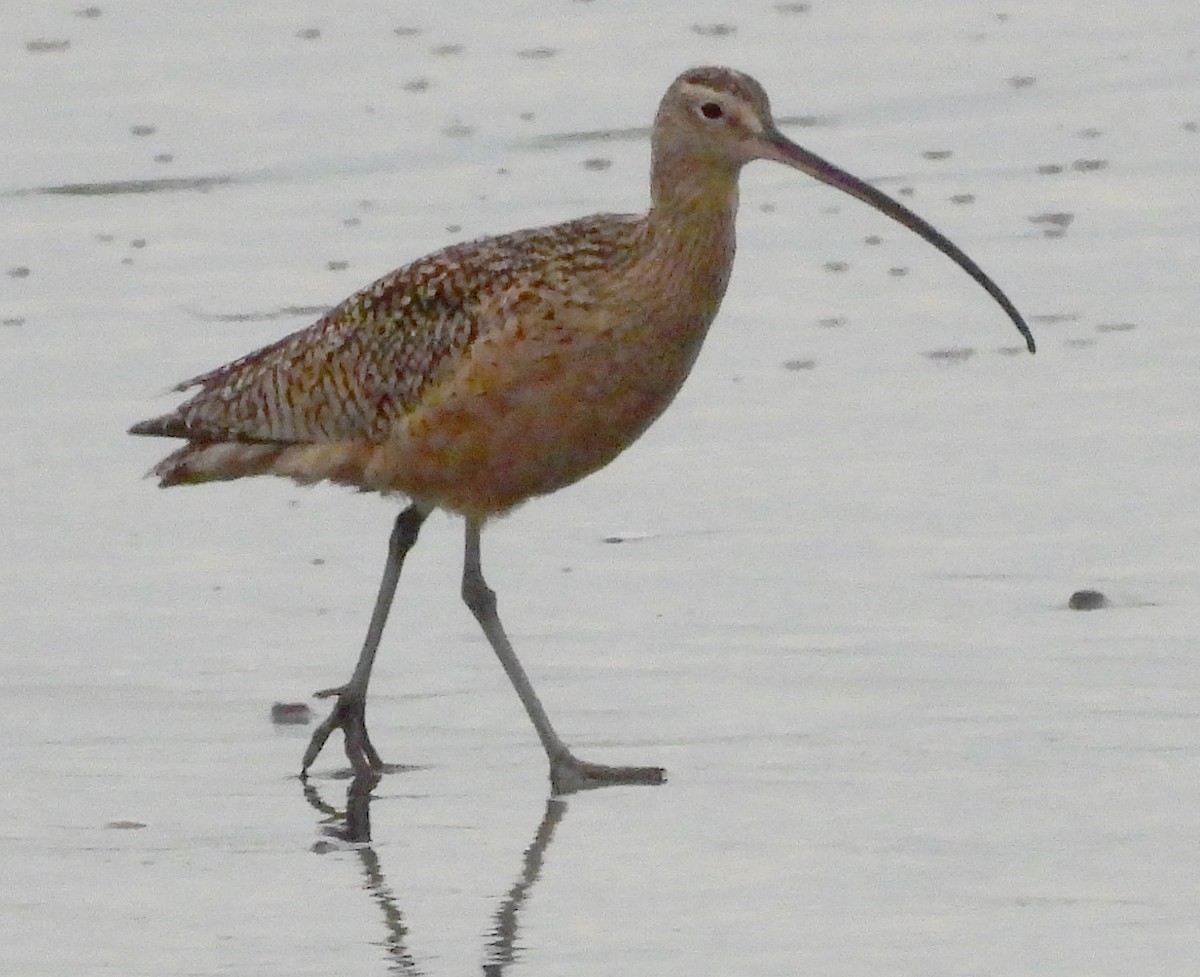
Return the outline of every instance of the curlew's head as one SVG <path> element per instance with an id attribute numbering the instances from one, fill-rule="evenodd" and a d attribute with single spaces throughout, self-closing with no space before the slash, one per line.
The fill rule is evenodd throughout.
<path id="1" fill-rule="evenodd" d="M 953 260 L 997 301 L 1023 336 L 1030 352 L 1035 352 L 1035 342 L 1027 324 L 1010 300 L 967 254 L 920 217 L 879 190 L 785 138 L 772 119 L 768 97 L 760 84 L 748 75 L 728 68 L 711 66 L 690 69 L 674 80 L 661 102 L 653 129 L 653 195 L 656 208 L 672 197 L 674 188 L 685 184 L 691 188 L 691 201 L 694 205 L 697 193 L 735 194 L 737 175 L 743 165 L 757 159 L 774 161 L 795 168 L 862 201 L 909 228 Z"/>
<path id="2" fill-rule="evenodd" d="M 653 148 L 657 159 L 684 158 L 725 175 L 735 175 L 742 166 L 754 159 L 763 158 L 762 145 L 777 131 L 771 115 L 768 97 L 759 83 L 748 75 L 724 67 L 700 67 L 684 72 L 671 84 L 660 105 L 653 132 Z"/>

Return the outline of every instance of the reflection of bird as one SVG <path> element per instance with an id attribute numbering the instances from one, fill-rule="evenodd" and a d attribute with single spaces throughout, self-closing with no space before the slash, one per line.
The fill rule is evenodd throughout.
<path id="1" fill-rule="evenodd" d="M 302 763 L 306 772 L 333 729 L 342 728 L 351 765 L 359 772 L 384 767 L 367 734 L 364 712 L 371 667 L 405 557 L 428 514 L 438 507 L 466 517 L 466 546 L 462 593 L 513 683 L 547 751 L 554 788 L 563 791 L 612 782 L 661 782 L 660 768 L 605 767 L 576 760 L 554 730 L 506 637 L 480 568 L 480 531 L 485 520 L 585 477 L 628 447 L 668 406 L 690 370 L 727 286 L 732 266 L 738 173 L 756 158 L 784 163 L 859 198 L 910 228 L 953 259 L 1000 303 L 1034 351 L 1032 335 L 1011 302 L 969 257 L 916 215 L 870 186 L 787 140 L 775 127 L 764 91 L 752 78 L 727 68 L 688 70 L 672 83 L 659 108 L 652 135 L 651 209 L 645 215 L 602 215 L 457 245 L 398 269 L 345 301 L 311 327 L 179 386 L 200 391 L 172 413 L 134 425 L 130 433 L 183 438 L 187 443 L 153 468 L 163 487 L 264 474 L 285 475 L 303 484 L 324 480 L 412 499 L 396 520 L 374 613 L 357 667 L 347 684 L 318 694 L 336 697 L 335 709 L 315 733 Z"/>
<path id="2" fill-rule="evenodd" d="M 347 788 L 346 807 L 342 812 L 324 800 L 314 783 L 304 783 L 304 795 L 309 804 L 324 816 L 323 833 L 353 845 L 363 866 L 364 888 L 381 909 L 387 932 L 380 944 L 385 949 L 394 973 L 417 976 L 422 973 L 408 945 L 409 929 L 394 892 L 386 880 L 379 858 L 371 845 L 370 810 L 373 790 L 380 778 L 376 772 L 355 776 Z M 489 977 L 499 977 L 517 958 L 520 913 L 541 873 L 545 858 L 558 825 L 566 813 L 566 801 L 551 796 L 547 802 L 533 839 L 523 856 L 520 874 L 496 909 L 488 939 L 483 973 Z M 314 847 L 315 851 L 333 850 L 336 846 L 323 842 Z"/>

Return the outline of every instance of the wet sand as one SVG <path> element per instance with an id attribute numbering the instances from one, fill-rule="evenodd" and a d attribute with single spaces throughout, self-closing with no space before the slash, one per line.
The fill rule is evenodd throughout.
<path id="1" fill-rule="evenodd" d="M 235 13 L 223 5 L 31 6 L 8 13 L 0 211 L 0 423 L 5 445 L 0 516 L 0 744 L 8 789 L 0 803 L 0 971 L 15 974 L 589 974 L 1188 975 L 1200 953 L 1196 847 L 1200 553 L 1195 161 L 1200 148 L 1200 78 L 1187 5 L 1154 0 L 1113 6 L 911 4 L 651 5 L 456 5 L 452 14 L 324 2 Z M 140 477 L 166 446 L 124 435 L 129 423 L 169 407 L 168 386 L 293 330 L 377 275 L 456 239 L 645 204 L 649 122 L 664 87 L 683 66 L 727 62 L 761 79 L 789 136 L 909 204 L 978 260 L 1031 319 L 1040 353 L 1028 358 L 1001 312 L 940 254 L 859 204 L 778 167 L 746 170 L 735 279 L 694 374 L 667 416 L 607 470 L 488 528 L 483 557 L 512 637 L 562 734 L 590 760 L 665 765 L 669 783 L 548 800 L 540 746 L 458 594 L 461 524 L 435 516 L 408 564 L 372 686 L 371 734 L 386 759 L 413 767 L 356 794 L 329 750 L 308 792 L 294 778 L 310 727 L 271 723 L 273 702 L 299 702 L 348 675 L 368 617 L 396 503 L 273 480 L 162 493 Z M 1099 590 L 1106 606 L 1080 614 L 1070 597 Z"/>

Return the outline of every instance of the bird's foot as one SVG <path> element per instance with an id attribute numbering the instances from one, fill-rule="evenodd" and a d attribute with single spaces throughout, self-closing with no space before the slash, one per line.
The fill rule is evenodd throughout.
<path id="1" fill-rule="evenodd" d="M 565 795 L 579 791 L 615 785 L 659 785 L 666 781 L 665 769 L 659 767 L 609 766 L 581 761 L 569 753 L 564 756 L 551 759 L 550 777 L 553 793 L 557 795 Z"/>
<path id="2" fill-rule="evenodd" d="M 302 762 L 301 779 L 306 781 L 309 768 L 321 751 L 332 732 L 336 729 L 342 730 L 345 744 L 345 751 L 355 777 L 359 777 L 386 772 L 389 767 L 382 760 L 370 741 L 365 722 L 365 694 L 346 685 L 320 691 L 314 694 L 316 698 L 337 698 L 334 706 L 328 717 L 314 730 Z"/>

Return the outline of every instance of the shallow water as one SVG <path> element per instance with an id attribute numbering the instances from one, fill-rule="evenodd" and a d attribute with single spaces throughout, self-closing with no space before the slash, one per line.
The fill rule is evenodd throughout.
<path id="1" fill-rule="evenodd" d="M 239 9 L 220 4 L 32 5 L 7 12 L 0 182 L 0 423 L 5 440 L 0 518 L 0 752 L 8 786 L 0 806 L 0 971 L 13 974 L 640 973 L 1059 975 L 1191 974 L 1200 951 L 1196 810 L 1200 809 L 1198 352 L 1200 57 L 1189 4 L 977 4 L 561 4 L 372 6 L 326 1 Z M 308 729 L 271 725 L 270 708 L 346 678 L 366 622 L 395 505 L 375 498 L 266 481 L 166 493 L 139 479 L 166 445 L 124 436 L 129 423 L 168 408 L 168 386 L 308 323 L 325 306 L 399 263 L 461 238 L 646 203 L 647 126 L 664 85 L 687 64 L 727 62 L 759 76 L 791 137 L 902 199 L 969 251 L 1029 316 L 1041 348 L 1033 359 L 985 294 L 925 243 L 856 203 L 778 166 L 746 170 L 736 277 L 695 373 L 667 416 L 609 469 L 488 529 L 483 559 L 514 641 L 561 732 L 591 760 L 665 764 L 667 786 L 607 789 L 548 804 L 541 749 L 458 595 L 461 526 L 437 516 L 410 560 L 373 684 L 372 736 L 387 758 L 414 766 L 352 801 L 358 838 L 369 812 L 371 844 L 349 840 L 337 749 L 322 757 L 309 795 L 294 778 Z M 1072 592 L 1103 591 L 1106 610 L 1069 611 Z"/>

